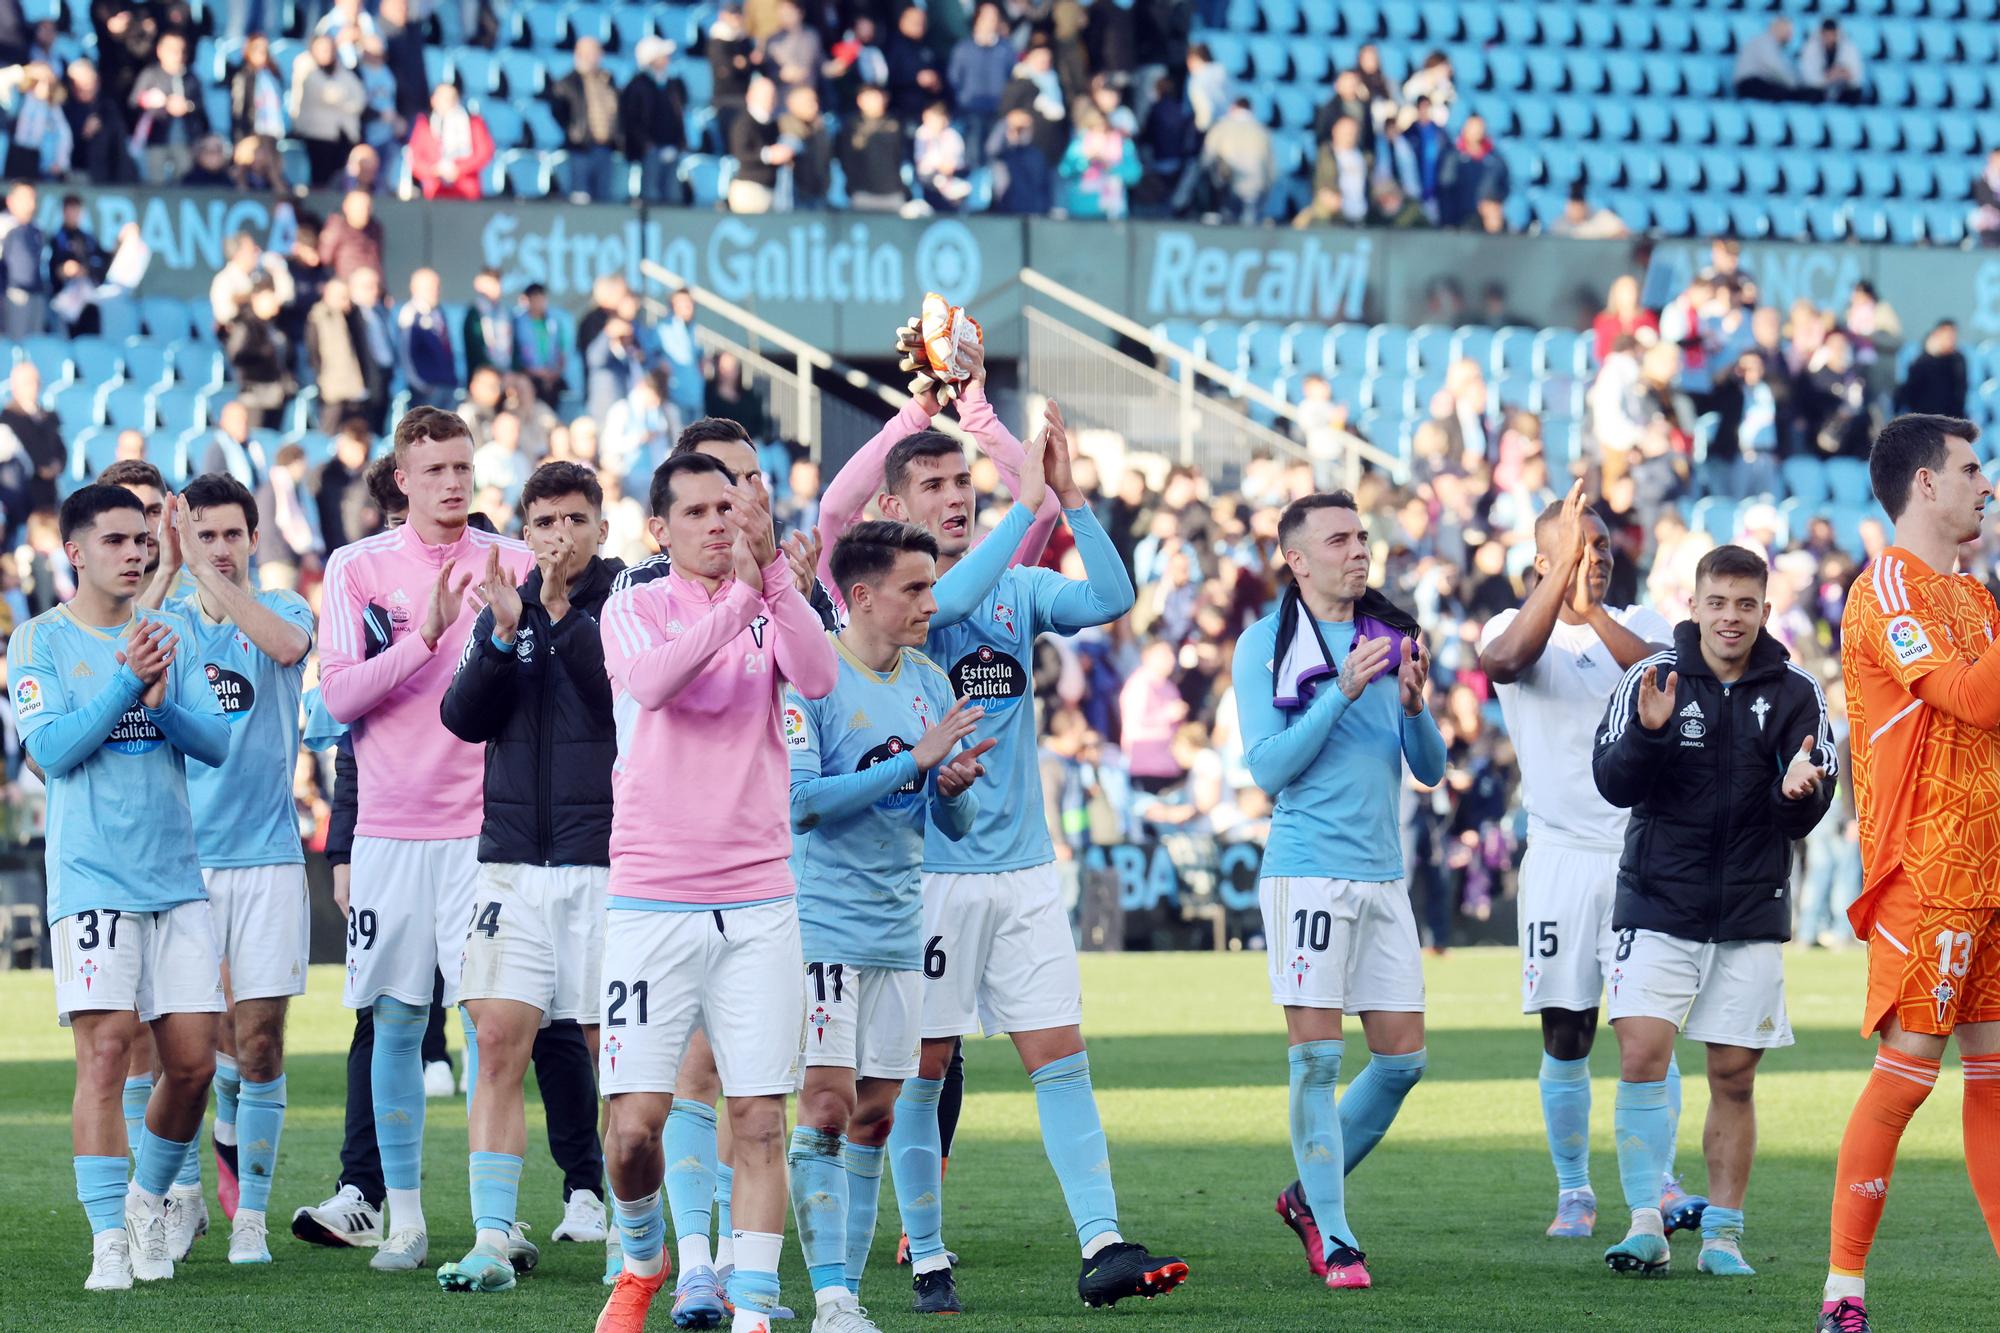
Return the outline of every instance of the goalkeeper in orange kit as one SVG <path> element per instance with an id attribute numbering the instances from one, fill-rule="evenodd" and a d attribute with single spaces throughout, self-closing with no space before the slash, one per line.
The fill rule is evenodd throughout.
<path id="1" fill-rule="evenodd" d="M 1853 779 L 1865 873 L 1864 893 L 1849 912 L 1856 934 L 1870 944 L 1864 1033 L 1881 1037 L 1875 1068 L 1849 1120 L 1840 1149 L 1832 1214 L 1830 1268 L 1817 1328 L 1824 1333 L 1869 1333 L 1863 1272 L 1888 1193 L 1902 1132 L 1935 1083 L 1948 1038 L 1957 1037 L 1966 1080 L 1963 1113 L 1968 1173 L 1990 1231 L 2000 1247 L 2000 651 L 1994 651 L 2000 608 L 1976 578 L 1953 572 L 1960 543 L 1976 539 L 1993 489 L 1971 447 L 1979 432 L 1970 421 L 1910 414 L 1885 425 L 1870 454 L 1871 487 L 1895 525 L 1895 537 L 1851 587 L 1843 616 L 1843 672 L 1850 713 Z"/>

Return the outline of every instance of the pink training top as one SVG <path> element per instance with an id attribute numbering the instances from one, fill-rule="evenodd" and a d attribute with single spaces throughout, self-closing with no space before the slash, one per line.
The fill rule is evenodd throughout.
<path id="1" fill-rule="evenodd" d="M 791 850 L 789 758 L 781 725 L 781 689 L 788 682 L 807 698 L 822 698 L 835 687 L 838 669 L 835 649 L 781 554 L 763 569 L 762 592 L 733 580 L 713 593 L 679 573 L 613 594 L 602 616 L 604 658 L 612 684 L 640 706 L 613 773 L 614 813 L 610 844 L 609 895 L 708 908 L 788 897 L 796 891 L 787 863 Z"/>
<path id="2" fill-rule="evenodd" d="M 351 726 L 358 776 L 357 835 L 419 841 L 475 837 L 481 828 L 484 747 L 459 740 L 442 725 L 440 707 L 479 612 L 471 600 L 432 650 L 419 632 L 440 572 L 447 561 L 455 561 L 453 580 L 482 573 L 491 548 L 500 548 L 502 565 L 518 583 L 534 565 L 530 550 L 520 542 L 467 527 L 455 543 L 430 546 L 407 524 L 339 548 L 328 558 L 322 601 L 319 680 L 328 713 Z M 363 617 L 372 603 L 376 621 L 386 620 L 391 644 L 371 658 Z"/>
<path id="3" fill-rule="evenodd" d="M 846 462 L 821 496 L 818 528 L 823 544 L 819 574 L 821 582 L 844 604 L 831 572 L 831 553 L 836 540 L 862 519 L 868 506 L 882 490 L 887 456 L 894 445 L 911 435 L 931 427 L 931 418 L 914 398 L 885 427 Z M 1011 494 L 1018 494 L 1026 449 L 998 418 L 985 397 L 982 381 L 968 382 L 957 401 L 959 421 L 994 462 Z M 1060 502 L 1050 489 L 1010 563 L 1017 564 L 1039 560 L 1060 513 Z"/>

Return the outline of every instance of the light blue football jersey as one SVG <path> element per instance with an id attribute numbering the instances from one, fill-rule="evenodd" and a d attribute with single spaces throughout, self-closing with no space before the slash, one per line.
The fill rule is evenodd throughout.
<path id="1" fill-rule="evenodd" d="M 118 662 L 128 627 L 103 629 L 82 624 L 64 606 L 45 612 L 15 630 L 9 640 L 8 665 L 15 712 L 23 743 L 49 776 L 46 855 L 51 922 L 87 910 L 158 911 L 205 897 L 188 794 L 186 750 L 222 762 L 227 754 L 227 725 L 194 653 L 187 650 L 193 633 L 184 616 L 172 611 L 146 611 L 143 618 L 168 622 L 183 643 L 170 670 L 166 704 L 158 711 L 143 706 L 141 681 Z"/>
<path id="2" fill-rule="evenodd" d="M 1064 512 L 1090 578 L 1080 582 L 1039 566 L 1008 566 L 965 618 L 941 626 L 935 620 L 924 652 L 946 672 L 954 695 L 977 703 L 985 714 L 968 744 L 992 738 L 998 743 L 982 760 L 989 774 L 982 782 L 982 806 L 969 835 L 955 843 L 933 830 L 926 839 L 924 870 L 947 873 L 999 872 L 1043 865 L 1055 857 L 1044 814 L 1032 680 L 1034 640 L 1043 632 L 1067 634 L 1116 619 L 1134 604 L 1133 586 L 1115 547 L 1087 506 Z M 940 620 L 948 620 L 957 589 L 985 583 L 994 567 L 1011 559 L 1033 515 L 1017 503 L 994 530 L 939 581 Z"/>
<path id="3" fill-rule="evenodd" d="M 306 660 L 285 668 L 261 650 L 232 622 L 209 620 L 197 598 L 171 605 L 186 618 L 194 633 L 190 647 L 230 726 L 230 757 L 219 770 L 195 764 L 188 772 L 188 784 L 202 866 L 216 868 L 304 863 L 292 791 L 293 773 L 300 750 L 302 685 Z M 312 636 L 316 627 L 308 602 L 292 591 L 272 590 L 257 593 L 257 602 Z"/>
<path id="4" fill-rule="evenodd" d="M 912 751 L 925 728 L 942 720 L 954 700 L 945 673 L 916 649 L 904 649 L 894 669 L 884 676 L 860 663 L 833 635 L 839 661 L 837 684 L 823 699 L 806 699 L 788 686 L 781 720 L 790 760 L 794 846 L 792 859 L 805 959 L 912 971 L 922 966 L 922 903 L 920 870 L 928 827 L 940 820 L 962 833 L 978 808 L 972 792 L 948 802 L 937 796 L 934 775 L 919 773 Z"/>

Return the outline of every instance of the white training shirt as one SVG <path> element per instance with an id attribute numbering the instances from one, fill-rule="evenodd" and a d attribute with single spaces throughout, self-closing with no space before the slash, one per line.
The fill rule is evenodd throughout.
<path id="1" fill-rule="evenodd" d="M 1592 774 L 1594 737 L 1610 697 L 1625 672 L 1590 626 L 1557 621 L 1540 658 L 1514 683 L 1494 686 L 1509 735 L 1518 756 L 1530 839 L 1541 838 L 1593 850 L 1621 850 L 1630 813 L 1608 804 L 1597 791 Z M 1662 616 L 1644 605 L 1611 611 L 1613 620 L 1650 644 L 1671 644 L 1673 630 Z M 1514 620 L 1518 611 L 1509 609 L 1491 618 L 1482 630 L 1478 645 L 1482 654 Z"/>

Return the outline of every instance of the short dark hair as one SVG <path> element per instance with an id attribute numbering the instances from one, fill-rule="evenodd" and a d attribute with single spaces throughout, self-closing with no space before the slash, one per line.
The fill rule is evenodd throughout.
<path id="1" fill-rule="evenodd" d="M 1978 441 L 1980 430 L 1974 423 L 1960 418 L 1931 414 L 1904 414 L 1884 425 L 1877 435 L 1869 454 L 1869 472 L 1872 491 L 1892 521 L 1898 520 L 1907 507 L 1917 470 L 1940 470 L 1946 461 L 1946 438 L 1959 437 L 1970 443 Z"/>
<path id="2" fill-rule="evenodd" d="M 937 558 L 940 550 L 935 538 L 921 528 L 903 522 L 880 520 L 859 523 L 837 539 L 830 556 L 829 568 L 836 586 L 844 596 L 857 583 L 874 584 L 889 573 L 901 554 L 914 552 Z"/>
<path id="3" fill-rule="evenodd" d="M 409 449 L 417 442 L 422 440 L 445 441 L 464 438 L 470 443 L 474 437 L 464 420 L 455 413 L 430 406 L 418 406 L 406 412 L 398 422 L 393 437 L 394 453 L 399 465 L 406 460 Z"/>
<path id="4" fill-rule="evenodd" d="M 249 532 L 254 536 L 258 526 L 258 512 L 254 496 L 239 480 L 225 472 L 214 472 L 200 475 L 190 481 L 181 493 L 180 503 L 192 514 L 223 505 L 236 505 L 241 508 Z"/>
<path id="5" fill-rule="evenodd" d="M 144 515 L 144 507 L 135 495 L 121 485 L 99 482 L 80 487 L 63 501 L 59 514 L 59 528 L 61 539 L 67 543 L 78 532 L 94 527 L 100 516 L 113 510 L 129 510 Z"/>
<path id="6" fill-rule="evenodd" d="M 1313 511 L 1332 508 L 1345 509 L 1358 514 L 1358 507 L 1352 494 L 1346 490 L 1313 493 L 1293 501 L 1281 512 L 1278 528 L 1278 543 L 1281 551 L 1287 547 Z"/>
<path id="7" fill-rule="evenodd" d="M 65 210 L 73 206 L 81 208 L 84 202 L 81 196 L 69 192 L 62 197 L 60 207 Z"/>
<path id="8" fill-rule="evenodd" d="M 115 487 L 150 486 L 165 495 L 169 491 L 163 475 L 157 466 L 141 459 L 127 459 L 114 462 L 100 473 L 95 484 Z"/>
<path id="9" fill-rule="evenodd" d="M 1763 557 L 1740 545 L 1726 544 L 1715 547 L 1700 558 L 1695 571 L 1695 581 L 1697 589 L 1706 581 L 1716 578 L 1753 578 L 1762 586 L 1768 583 L 1768 565 Z"/>
<path id="10" fill-rule="evenodd" d="M 693 474 L 712 473 L 722 476 L 727 484 L 734 484 L 734 478 L 721 462 L 705 454 L 690 452 L 669 457 L 654 471 L 649 492 L 649 502 L 652 514 L 663 518 L 667 517 L 673 502 L 673 482 L 676 477 Z"/>
<path id="11" fill-rule="evenodd" d="M 408 499 L 395 480 L 396 460 L 393 455 L 385 455 L 368 464 L 365 474 L 365 483 L 370 497 L 380 512 L 386 517 L 407 512 Z"/>
<path id="12" fill-rule="evenodd" d="M 531 282 L 524 287 L 521 293 L 523 300 L 539 296 L 546 297 L 548 289 L 540 282 Z"/>
<path id="13" fill-rule="evenodd" d="M 697 419 L 681 430 L 669 457 L 680 457 L 694 452 L 703 444 L 713 442 L 738 442 L 755 445 L 745 427 L 732 419 L 712 416 Z"/>
<path id="14" fill-rule="evenodd" d="M 1546 532 L 1559 523 L 1562 517 L 1564 502 L 1560 499 L 1549 504 L 1536 518 L 1532 531 L 1536 546 L 1540 547 Z M 1586 521 L 1593 521 L 1608 528 L 1601 515 L 1592 507 L 1585 507 Z M 1542 458 L 1546 467 L 1547 463 L 1546 454 L 1539 451 L 1528 456 Z"/>
<path id="15" fill-rule="evenodd" d="M 539 466 L 527 480 L 519 496 L 518 509 L 524 518 L 534 503 L 575 494 L 581 494 L 593 509 L 601 511 L 603 504 L 602 486 L 591 469 L 572 461 L 551 461 Z"/>
<path id="16" fill-rule="evenodd" d="M 897 442 L 889 451 L 884 464 L 884 490 L 892 494 L 900 494 L 909 481 L 910 466 L 918 459 L 938 458 L 954 454 L 963 454 L 963 447 L 959 442 L 941 431 L 928 429 L 916 432 Z"/>

